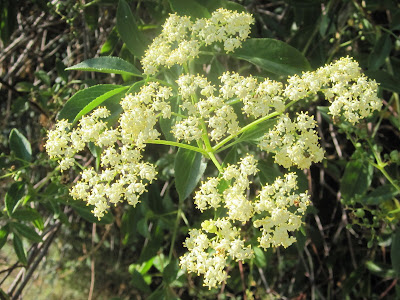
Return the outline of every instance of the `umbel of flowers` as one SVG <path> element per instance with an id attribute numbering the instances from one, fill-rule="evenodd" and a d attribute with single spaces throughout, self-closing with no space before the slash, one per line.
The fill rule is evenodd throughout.
<path id="1" fill-rule="evenodd" d="M 382 102 L 377 98 L 377 84 L 363 75 L 356 61 L 347 57 L 313 71 L 289 77 L 286 84 L 268 79 L 260 80 L 251 76 L 245 77 L 233 72 L 223 72 L 218 86 L 211 84 L 206 77 L 185 72 L 176 80 L 176 87 L 166 86 L 151 76 L 176 64 L 181 65 L 187 70 L 187 63 L 198 56 L 202 47 L 217 43 L 221 43 L 226 52 L 235 51 L 248 36 L 253 19 L 250 14 L 219 9 L 208 19 L 199 19 L 193 22 L 187 17 L 171 15 L 164 24 L 162 33 L 153 41 L 142 60 L 144 73 L 148 75 L 147 82 L 136 94 L 126 95 L 121 101 L 122 113 L 117 124 L 111 127 L 103 120 L 111 114 L 105 107 L 99 107 L 90 114 L 81 118 L 75 128 L 65 120 L 58 121 L 54 130 L 49 131 L 46 146 L 49 156 L 59 161 L 60 169 L 65 171 L 76 164 L 75 155 L 84 149 L 89 142 L 101 148 L 101 168 L 97 172 L 92 168 L 85 168 L 69 193 L 76 199 L 80 199 L 94 206 L 93 214 L 100 219 L 111 205 L 126 201 L 135 207 L 148 186 L 157 176 L 156 166 L 143 160 L 143 151 L 147 144 L 163 144 L 187 148 L 201 153 L 215 164 L 219 174 L 202 182 L 193 199 L 197 208 L 201 211 L 223 207 L 226 215 L 202 222 L 201 229 L 192 229 L 184 244 L 189 251 L 181 257 L 181 266 L 187 270 L 204 276 L 204 284 L 210 288 L 218 286 L 227 279 L 226 266 L 231 260 L 242 261 L 253 257 L 253 250 L 248 238 L 241 230 L 241 225 L 246 223 L 260 230 L 258 245 L 262 248 L 289 246 L 296 240 L 290 233 L 301 227 L 302 218 L 310 201 L 307 193 L 297 193 L 297 177 L 293 172 L 277 178 L 274 182 L 261 187 L 255 197 L 249 192 L 251 179 L 257 175 L 257 160 L 247 153 L 238 163 L 222 167 L 214 155 L 220 151 L 229 147 L 239 136 L 265 120 L 275 119 L 275 126 L 266 132 L 258 144 L 260 151 L 265 151 L 273 155 L 276 163 L 288 169 L 293 166 L 303 169 L 322 160 L 324 156 L 315 127 L 316 123 L 313 117 L 301 111 L 292 119 L 285 110 L 298 101 L 316 93 L 322 93 L 330 104 L 329 111 L 331 115 L 353 124 L 379 110 Z M 171 130 L 176 141 L 161 140 L 162 135 L 155 127 L 160 118 L 169 119 L 172 115 L 178 118 Z M 170 103 L 171 97 L 179 98 L 181 113 L 173 112 Z M 228 184 L 224 191 L 219 190 L 221 179 Z M 249 123 L 240 127 L 238 114 Z M 242 111 L 235 110 L 232 106 L 239 103 Z M 195 140 L 197 147 L 191 145 Z"/>

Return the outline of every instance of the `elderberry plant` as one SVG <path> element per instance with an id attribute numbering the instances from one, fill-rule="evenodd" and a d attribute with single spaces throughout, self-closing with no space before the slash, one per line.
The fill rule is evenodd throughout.
<path id="1" fill-rule="evenodd" d="M 195 20 L 172 13 L 165 23 L 161 33 L 148 48 L 141 61 L 143 69 L 141 87 L 134 93 L 128 93 L 121 100 L 122 111 L 116 124 L 106 121 L 113 112 L 104 106 L 93 108 L 74 121 L 62 119 L 57 122 L 55 129 L 49 131 L 46 149 L 50 157 L 57 160 L 62 171 L 78 165 L 77 154 L 93 143 L 99 151 L 100 168 L 83 167 L 78 181 L 72 186 L 70 193 L 73 198 L 94 206 L 93 213 L 97 218 L 102 218 L 111 205 L 125 201 L 135 207 L 140 201 L 140 197 L 157 177 L 156 165 L 144 159 L 144 151 L 149 144 L 158 144 L 181 148 L 201 154 L 205 161 L 212 161 L 217 174 L 202 181 L 193 198 L 187 198 L 201 211 L 214 210 L 214 218 L 204 220 L 199 229 L 191 229 L 184 245 L 189 250 L 179 259 L 182 269 L 204 276 L 204 285 L 210 288 L 216 287 L 225 282 L 228 276 L 226 268 L 233 261 L 243 261 L 253 258 L 255 245 L 265 249 L 282 246 L 286 248 L 296 241 L 292 233 L 301 227 L 303 217 L 310 203 L 310 195 L 298 191 L 298 176 L 292 171 L 265 185 L 257 185 L 258 159 L 270 154 L 276 163 L 286 169 L 294 168 L 305 169 L 324 160 L 324 151 L 320 146 L 314 117 L 300 110 L 295 117 L 288 110 L 300 101 L 313 96 L 325 98 L 329 104 L 329 114 L 338 120 L 354 125 L 381 108 L 381 102 L 377 95 L 377 83 L 363 75 L 356 61 L 347 56 L 318 69 L 289 77 L 283 82 L 265 78 L 246 76 L 228 70 L 221 74 L 218 84 L 214 84 L 203 74 L 192 73 L 190 64 L 208 51 L 235 52 L 249 36 L 253 18 L 249 13 L 218 9 L 210 17 Z M 222 164 L 220 154 L 240 143 L 243 136 L 261 127 L 263 131 L 255 151 L 249 153 L 237 152 L 242 157 L 232 164 Z M 163 72 L 179 65 L 179 74 L 173 84 L 160 79 Z M 170 132 L 161 133 L 157 124 L 162 120 L 171 120 Z M 250 227 L 259 231 L 255 244 Z"/>

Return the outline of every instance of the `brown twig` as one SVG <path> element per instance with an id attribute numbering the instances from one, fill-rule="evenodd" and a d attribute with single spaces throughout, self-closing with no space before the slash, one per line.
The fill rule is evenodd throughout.
<path id="1" fill-rule="evenodd" d="M 242 261 L 239 261 L 238 263 L 239 267 L 240 275 L 242 283 L 243 295 L 243 299 L 246 300 L 247 300 L 246 290 L 246 286 L 244 276 L 243 265 Z"/>

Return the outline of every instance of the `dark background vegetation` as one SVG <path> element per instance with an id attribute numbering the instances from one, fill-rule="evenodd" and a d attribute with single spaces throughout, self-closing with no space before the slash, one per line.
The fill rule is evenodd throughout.
<path id="1" fill-rule="evenodd" d="M 380 118 L 356 128 L 346 128 L 328 118 L 317 102 L 310 103 L 309 108 L 320 124 L 321 145 L 325 149 L 327 160 L 305 172 L 303 179 L 312 196 L 313 208 L 306 218 L 305 235 L 297 233 L 298 243 L 286 249 L 273 249 L 258 254 L 253 262 L 229 269 L 230 279 L 220 290 L 209 290 L 201 286 L 201 279 L 178 270 L 177 259 L 184 251 L 182 245 L 189 227 L 181 221 L 174 248 L 170 246 L 177 205 L 176 192 L 168 187 L 172 180 L 173 154 L 160 156 L 151 149 L 149 155 L 158 160 L 160 179 L 152 186 L 140 205 L 135 208 L 122 204 L 112 209 L 112 215 L 98 222 L 87 207 L 70 199 L 67 190 L 77 174 L 70 172 L 62 175 L 53 171 L 56 164 L 48 159 L 43 147 L 47 130 L 54 124 L 57 113 L 71 96 L 81 89 L 99 83 L 121 83 L 130 79 L 115 75 L 64 70 L 86 59 L 106 55 L 120 56 L 140 67 L 139 60 L 131 54 L 120 38 L 116 27 L 118 1 L 107 0 L 89 1 L 1 0 L 0 5 L 0 154 L 1 179 L 0 184 L 1 207 L 0 216 L 0 298 L 13 299 L 194 299 L 400 299 L 400 289 L 398 284 L 399 258 L 398 231 L 399 210 L 398 193 L 381 173 L 368 163 L 374 148 L 388 164 L 385 169 L 396 182 L 399 177 L 400 120 L 399 115 L 400 69 L 400 6 L 398 1 L 325 0 L 239 1 L 257 19 L 252 31 L 252 37 L 274 38 L 288 43 L 303 53 L 314 69 L 348 54 L 356 59 L 367 75 L 379 81 L 384 107 Z M 170 1 L 143 0 L 128 2 L 141 30 L 151 40 L 160 30 L 160 26 L 171 11 Z M 189 202 L 185 210 L 191 228 L 199 214 Z M 18 153 L 18 146 L 25 140 L 18 135 L 23 134 L 31 144 L 32 154 Z M 92 162 L 90 151 L 82 154 L 88 165 Z M 349 188 L 362 184 L 363 188 L 349 193 Z M 244 68 L 243 72 L 254 73 L 260 70 Z M 374 130 L 376 134 L 374 140 L 367 140 Z M 12 206 L 15 212 L 11 216 L 7 210 Z M 207 7 L 212 1 L 199 1 Z M 170 248 L 172 259 L 168 259 Z"/>

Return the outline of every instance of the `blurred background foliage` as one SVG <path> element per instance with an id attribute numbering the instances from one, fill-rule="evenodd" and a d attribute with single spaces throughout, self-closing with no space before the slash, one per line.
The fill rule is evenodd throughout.
<path id="1" fill-rule="evenodd" d="M 265 1 L 157 0 L 130 1 L 98 0 L 51 0 L 0 0 L 0 131 L 1 202 L 0 221 L 0 298 L 11 299 L 303 299 L 399 299 L 400 251 L 400 205 L 398 200 L 400 128 L 399 105 L 400 81 L 400 4 L 395 0 L 299 0 Z M 72 201 L 68 193 L 69 185 L 77 179 L 73 171 L 62 174 L 54 170 L 56 164 L 49 160 L 43 148 L 46 132 L 54 124 L 57 113 L 71 96 L 81 89 L 100 83 L 120 84 L 134 80 L 130 76 L 64 70 L 86 59 L 107 55 L 118 56 L 140 67 L 137 47 L 144 49 L 160 31 L 160 27 L 170 12 L 192 12 L 201 6 L 210 11 L 223 4 L 239 10 L 244 8 L 253 14 L 256 20 L 252 33 L 253 37 L 278 39 L 298 49 L 309 61 L 313 69 L 347 55 L 354 57 L 368 76 L 380 83 L 380 95 L 384 102 L 383 113 L 371 122 L 352 128 L 331 119 L 316 100 L 306 104 L 318 121 L 322 147 L 326 150 L 326 159 L 303 174 L 303 184 L 312 195 L 313 210 L 307 217 L 303 233 L 297 233 L 298 242 L 287 249 L 255 250 L 256 257 L 249 263 L 230 269 L 228 283 L 218 290 L 209 290 L 203 287 L 199 278 L 184 274 L 178 267 L 178 257 L 184 253 L 182 245 L 189 228 L 199 223 L 199 213 L 189 201 L 184 206 L 185 215 L 190 217 L 176 227 L 177 195 L 173 185 L 173 163 L 175 154 L 162 147 L 148 147 L 147 154 L 159 167 L 160 176 L 136 208 L 121 204 L 99 222 L 83 203 Z M 251 64 L 221 58 L 219 64 L 244 74 L 271 75 Z M 131 21 L 140 29 L 142 44 L 132 43 L 130 35 Z M 263 162 L 265 177 L 272 171 L 270 161 Z M 93 162 L 89 151 L 81 155 L 88 165 Z M 218 65 L 209 65 L 210 77 Z"/>

